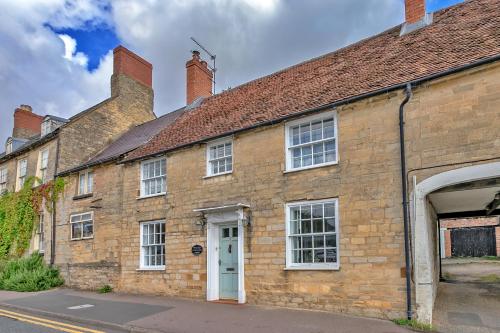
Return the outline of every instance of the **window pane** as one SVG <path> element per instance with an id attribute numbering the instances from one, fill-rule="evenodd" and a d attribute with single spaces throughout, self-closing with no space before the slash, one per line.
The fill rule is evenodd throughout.
<path id="1" fill-rule="evenodd" d="M 325 250 L 323 249 L 319 249 L 321 250 L 314 250 L 314 262 L 317 263 L 323 263 L 325 260 Z"/>
<path id="2" fill-rule="evenodd" d="M 221 145 L 217 146 L 217 158 L 220 158 L 224 156 L 224 145 Z"/>
<path id="3" fill-rule="evenodd" d="M 322 122 L 320 121 L 318 122 L 316 122 L 312 123 L 311 127 L 312 135 L 312 141 L 322 140 Z"/>
<path id="4" fill-rule="evenodd" d="M 74 215 L 76 216 L 71 216 L 71 222 L 77 222 L 81 220 L 81 215 Z"/>
<path id="5" fill-rule="evenodd" d="M 223 238 L 228 238 L 230 233 L 229 230 L 229 228 L 223 228 Z"/>
<path id="6" fill-rule="evenodd" d="M 313 261 L 313 255 L 312 250 L 304 250 L 302 251 L 303 257 L 303 263 L 312 263 Z"/>
<path id="7" fill-rule="evenodd" d="M 210 159 L 215 159 L 216 157 L 216 147 L 210 147 L 209 152 Z"/>
<path id="8" fill-rule="evenodd" d="M 311 217 L 311 206 L 307 205 L 308 206 L 301 206 L 301 219 L 310 219 Z"/>
<path id="9" fill-rule="evenodd" d="M 292 236 L 290 239 L 290 241 L 292 249 L 297 250 L 295 249 L 300 249 L 302 248 L 301 241 L 301 237 L 299 236 Z"/>
<path id="10" fill-rule="evenodd" d="M 79 179 L 79 194 L 84 194 L 85 192 L 85 174 L 80 174 Z"/>
<path id="11" fill-rule="evenodd" d="M 77 239 L 82 237 L 82 224 L 80 223 L 73 223 L 71 224 L 72 232 L 72 237 L 73 239 Z"/>
<path id="12" fill-rule="evenodd" d="M 299 224 L 300 226 L 299 221 L 295 220 L 292 220 L 290 223 L 290 234 L 298 234 L 300 233 Z"/>
<path id="13" fill-rule="evenodd" d="M 331 119 L 325 120 L 323 121 L 324 131 L 323 137 L 326 138 L 330 138 L 334 137 L 334 123 L 333 118 Z"/>
<path id="14" fill-rule="evenodd" d="M 93 234 L 93 223 L 91 222 L 85 222 L 87 223 L 83 223 L 83 237 L 91 237 Z"/>
<path id="15" fill-rule="evenodd" d="M 333 218 L 326 218 L 325 221 L 325 232 L 335 232 L 335 219 Z"/>
<path id="16" fill-rule="evenodd" d="M 88 213 L 81 215 L 81 220 L 91 220 L 92 218 L 92 214 Z"/>
<path id="17" fill-rule="evenodd" d="M 310 142 L 311 141 L 310 124 L 300 125 L 300 138 L 301 144 Z"/>
<path id="18" fill-rule="evenodd" d="M 88 174 L 87 185 L 87 191 L 88 193 L 92 193 L 93 191 L 93 172 L 89 172 Z"/>
<path id="19" fill-rule="evenodd" d="M 329 247 L 336 247 L 336 235 L 334 234 L 332 235 L 325 235 L 325 239 L 326 245 L 324 246 Z"/>
<path id="20" fill-rule="evenodd" d="M 292 263 L 299 263 L 303 262 L 301 260 L 301 250 L 293 250 L 292 253 Z"/>
<path id="21" fill-rule="evenodd" d="M 232 155 L 231 151 L 232 145 L 232 143 L 226 143 L 225 148 L 225 156 L 230 156 Z"/>
<path id="22" fill-rule="evenodd" d="M 325 210 L 324 215 L 326 217 L 335 217 L 335 204 L 333 203 L 328 203 L 324 205 Z"/>
<path id="23" fill-rule="evenodd" d="M 335 249 L 326 249 L 326 262 L 330 263 L 334 263 L 337 262 L 337 250 Z"/>
<path id="24" fill-rule="evenodd" d="M 313 232 L 316 233 L 322 233 L 323 231 L 323 219 L 314 219 L 313 222 Z"/>
<path id="25" fill-rule="evenodd" d="M 324 247 L 324 237 L 326 236 L 321 235 L 319 236 L 314 236 L 314 247 L 316 248 L 320 248 Z"/>
<path id="26" fill-rule="evenodd" d="M 296 145 L 300 144 L 300 137 L 299 126 L 298 126 L 291 128 L 291 134 L 292 138 L 291 143 L 292 141 L 292 145 Z"/>
<path id="27" fill-rule="evenodd" d="M 302 239 L 302 247 L 305 248 L 312 248 L 312 236 L 303 236 Z"/>
<path id="28" fill-rule="evenodd" d="M 236 237 L 238 236 L 238 228 L 233 228 L 233 235 L 231 236 Z"/>

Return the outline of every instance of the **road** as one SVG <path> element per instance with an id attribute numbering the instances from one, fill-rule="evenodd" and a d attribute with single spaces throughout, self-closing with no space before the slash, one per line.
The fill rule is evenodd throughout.
<path id="1" fill-rule="evenodd" d="M 75 323 L 71 323 L 39 316 L 34 316 L 26 313 L 4 309 L 0 308 L 0 333 L 118 333 L 119 331 L 106 330 Z"/>

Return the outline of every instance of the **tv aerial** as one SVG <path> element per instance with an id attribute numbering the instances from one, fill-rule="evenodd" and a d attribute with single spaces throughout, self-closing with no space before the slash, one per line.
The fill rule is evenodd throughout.
<path id="1" fill-rule="evenodd" d="M 216 67 L 216 55 L 209 51 L 199 42 L 193 37 L 190 37 L 191 40 L 197 45 L 209 56 L 212 61 L 212 66 L 209 65 L 208 68 L 209 67 L 213 74 L 213 80 L 212 78 L 213 86 L 213 94 L 215 94 L 216 89 L 216 80 L 215 80 L 217 68 Z"/>

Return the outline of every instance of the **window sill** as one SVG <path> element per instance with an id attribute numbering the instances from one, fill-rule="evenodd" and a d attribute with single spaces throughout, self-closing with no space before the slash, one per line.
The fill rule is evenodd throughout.
<path id="1" fill-rule="evenodd" d="M 334 265 L 330 266 L 316 266 L 318 267 L 310 266 L 292 266 L 284 268 L 285 271 L 320 271 L 318 270 L 327 271 L 336 271 L 340 270 L 340 269 L 339 265 Z"/>
<path id="2" fill-rule="evenodd" d="M 86 193 L 88 194 L 83 194 L 74 196 L 73 199 L 74 200 L 79 200 L 92 197 L 93 195 L 93 193 Z"/>
<path id="3" fill-rule="evenodd" d="M 167 196 L 165 195 L 168 193 L 165 192 L 161 193 L 145 196 L 140 196 L 135 199 L 139 200 L 151 198 L 163 196 Z"/>
<path id="4" fill-rule="evenodd" d="M 206 179 L 220 176 L 229 175 L 233 173 L 233 171 L 228 171 L 230 172 L 219 173 L 217 174 L 204 176 L 203 179 Z"/>
<path id="5" fill-rule="evenodd" d="M 323 164 L 304 167 L 293 169 L 283 171 L 284 174 L 302 171 L 305 170 L 313 169 L 331 166 L 336 165 L 337 165 L 340 163 L 337 161 L 333 162 L 331 162 Z"/>
<path id="6" fill-rule="evenodd" d="M 75 238 L 70 239 L 72 240 L 70 241 L 79 241 L 90 240 L 94 238 L 93 236 L 89 237 Z"/>
<path id="7" fill-rule="evenodd" d="M 136 271 L 165 271 L 165 266 L 160 266 L 156 267 L 151 267 L 149 268 L 145 267 L 137 268 Z"/>

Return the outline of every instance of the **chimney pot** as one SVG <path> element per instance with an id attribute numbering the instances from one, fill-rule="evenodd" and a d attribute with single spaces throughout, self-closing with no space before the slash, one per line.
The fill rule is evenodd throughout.
<path id="1" fill-rule="evenodd" d="M 206 61 L 200 59 L 200 52 L 195 50 L 196 51 L 192 51 L 192 59 L 186 62 L 186 74 L 187 78 L 186 85 L 186 101 L 187 105 L 191 104 L 195 100 L 200 97 L 208 97 L 212 95 L 213 81 L 213 72 L 209 69 Z"/>
<path id="2" fill-rule="evenodd" d="M 423 19 L 424 19 L 426 12 L 425 4 L 425 0 L 405 0 L 405 15 L 406 23 L 411 24 L 419 21 Z"/>
<path id="3" fill-rule="evenodd" d="M 32 107 L 30 106 L 31 105 L 21 104 L 18 109 L 24 110 L 30 112 L 32 112 Z"/>

